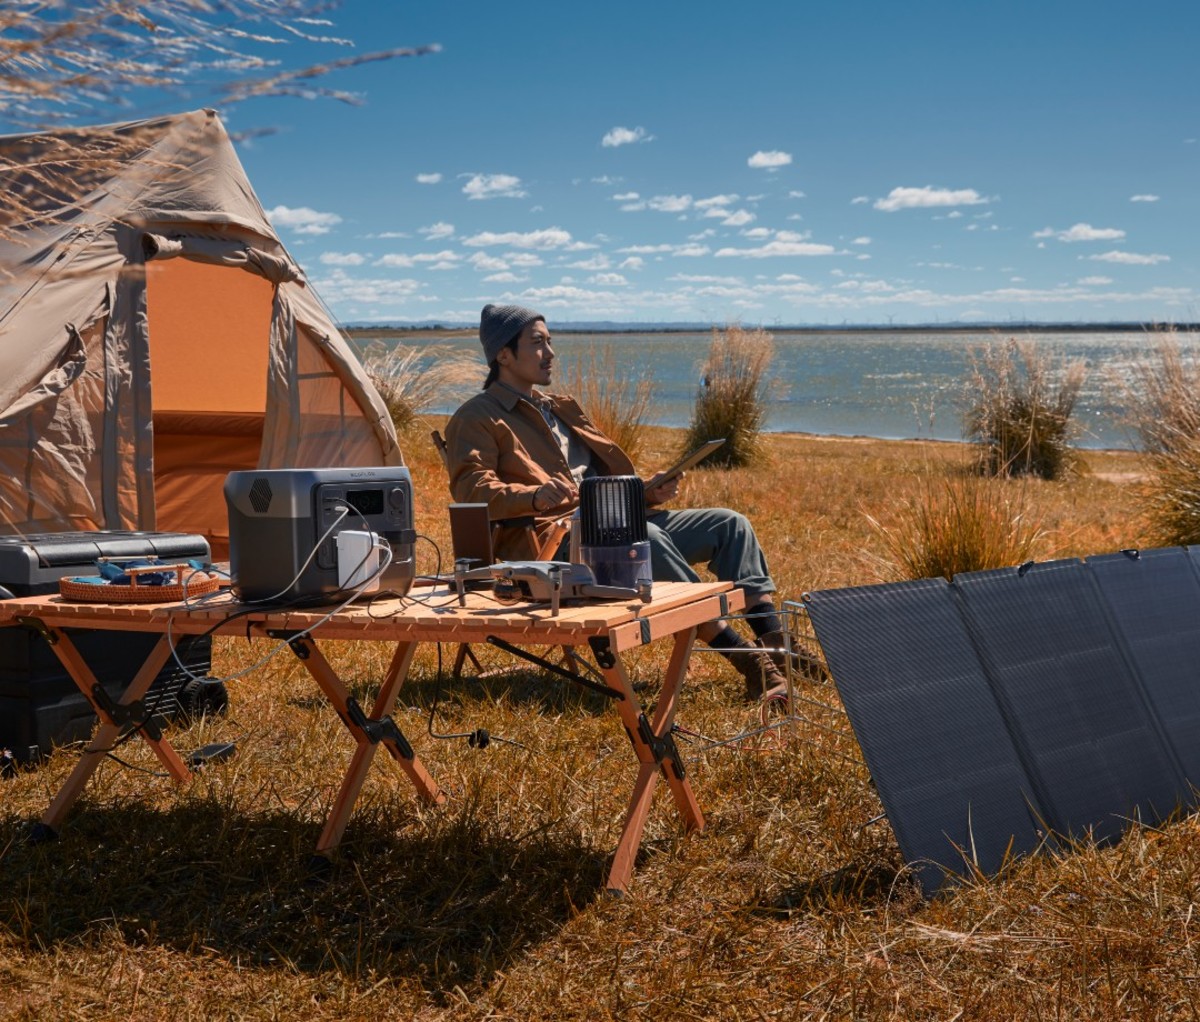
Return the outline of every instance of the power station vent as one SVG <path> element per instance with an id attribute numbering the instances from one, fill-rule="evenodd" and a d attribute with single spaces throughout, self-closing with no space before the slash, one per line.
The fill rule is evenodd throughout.
<path id="1" fill-rule="evenodd" d="M 264 477 L 259 477 L 253 484 L 249 493 L 249 500 L 253 510 L 259 513 L 267 513 L 273 496 L 269 480 Z"/>

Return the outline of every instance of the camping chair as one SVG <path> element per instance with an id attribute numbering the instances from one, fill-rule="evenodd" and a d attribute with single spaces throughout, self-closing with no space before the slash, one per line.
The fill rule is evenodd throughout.
<path id="1" fill-rule="evenodd" d="M 539 542 L 536 536 L 534 515 L 512 518 L 491 520 L 488 547 L 489 556 L 501 528 L 519 527 L 525 529 L 535 550 L 535 560 L 551 559 L 570 528 L 568 516 L 558 519 L 548 531 L 545 537 Z M 463 665 L 469 659 L 480 674 L 486 673 L 468 643 L 459 643 L 452 675 L 456 679 L 460 677 Z M 449 465 L 446 442 L 439 430 L 433 429 L 429 435 L 448 473 Z M 574 655 L 569 648 L 564 647 L 564 658 L 573 661 Z M 456 561 L 461 552 L 456 546 L 455 553 Z"/>

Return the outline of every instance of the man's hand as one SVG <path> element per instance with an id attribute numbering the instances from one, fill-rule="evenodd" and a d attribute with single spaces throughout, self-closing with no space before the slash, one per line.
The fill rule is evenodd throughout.
<path id="1" fill-rule="evenodd" d="M 578 498 L 578 491 L 575 486 L 559 479 L 551 479 L 537 489 L 533 497 L 533 508 L 536 513 L 543 513 Z"/>
<path id="2" fill-rule="evenodd" d="M 683 473 L 665 481 L 661 481 L 659 476 L 652 477 L 645 485 L 645 498 L 648 505 L 655 506 L 665 503 L 677 496 Z"/>

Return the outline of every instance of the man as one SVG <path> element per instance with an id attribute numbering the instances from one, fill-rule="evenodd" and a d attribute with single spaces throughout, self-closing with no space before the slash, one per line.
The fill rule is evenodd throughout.
<path id="1" fill-rule="evenodd" d="M 463 404 L 448 423 L 446 434 L 451 493 L 456 501 L 487 503 L 492 519 L 534 516 L 536 536 L 542 537 L 579 504 L 579 484 L 585 476 L 636 475 L 636 470 L 625 452 L 588 420 L 575 399 L 536 390 L 550 383 L 555 355 L 543 315 L 519 306 L 486 305 L 481 313 L 480 340 L 490 369 L 482 391 Z M 653 577 L 657 581 L 700 581 L 691 564 L 705 563 L 715 576 L 744 589 L 748 620 L 762 646 L 746 642 L 724 622 L 711 623 L 698 630 L 700 639 L 723 654 L 745 679 L 747 698 L 771 701 L 786 699 L 782 623 L 770 597 L 776 589 L 751 524 L 741 514 L 724 508 L 667 510 L 660 506 L 677 495 L 678 479 L 656 485 L 653 478 L 646 489 L 648 536 Z M 538 556 L 527 529 L 503 529 L 496 542 L 496 556 L 513 561 Z"/>

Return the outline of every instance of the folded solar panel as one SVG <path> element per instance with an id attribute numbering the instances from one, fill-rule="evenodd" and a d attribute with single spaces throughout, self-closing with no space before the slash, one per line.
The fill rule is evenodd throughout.
<path id="1" fill-rule="evenodd" d="M 1159 822 L 1186 798 L 1186 788 L 1129 667 L 1096 584 L 1082 561 L 1054 561 L 1030 566 L 1028 570 L 1006 569 L 956 575 L 953 587 L 962 594 L 968 626 L 1035 791 L 1055 832 L 1076 837 L 1117 838 L 1131 819 Z"/>
<path id="2" fill-rule="evenodd" d="M 1147 700 L 1191 790 L 1200 788 L 1200 580 L 1187 550 L 1176 547 L 1089 557 L 1086 562 L 1108 606 L 1117 633 L 1121 638 Z"/>
<path id="3" fill-rule="evenodd" d="M 1029 853 L 1040 844 L 1041 811 L 1033 804 L 1032 790 L 947 582 L 940 578 L 909 582 L 813 592 L 804 597 L 807 611 L 905 859 L 916 867 L 924 891 L 931 894 L 943 883 L 946 872 L 965 873 L 970 858 L 983 873 L 996 872 L 1008 854 Z"/>

